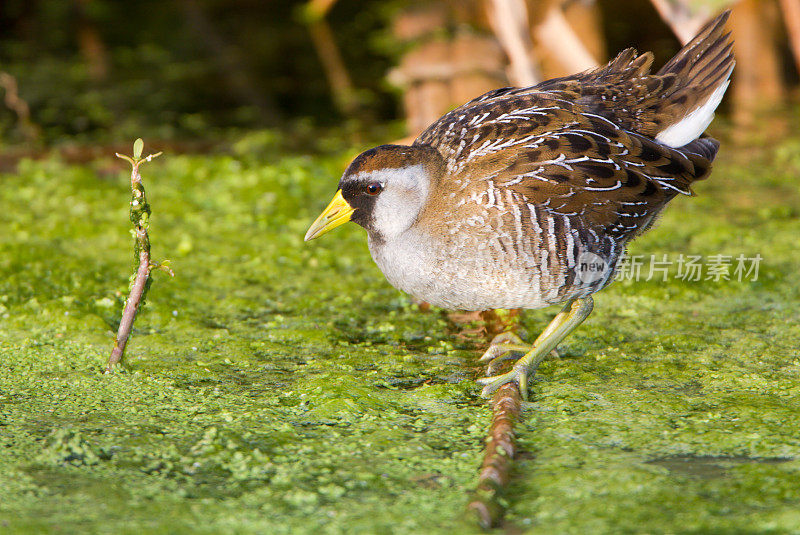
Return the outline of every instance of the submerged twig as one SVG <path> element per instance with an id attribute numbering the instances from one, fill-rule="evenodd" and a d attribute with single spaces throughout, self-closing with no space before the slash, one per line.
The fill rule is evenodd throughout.
<path id="1" fill-rule="evenodd" d="M 19 96 L 17 79 L 6 72 L 0 71 L 0 87 L 4 88 L 5 94 L 4 101 L 7 107 L 15 112 L 18 118 L 19 125 L 22 132 L 27 141 L 32 142 L 38 138 L 39 134 L 38 128 L 32 121 L 30 117 L 30 110 L 27 102 Z"/>
<path id="2" fill-rule="evenodd" d="M 503 495 L 510 478 L 512 463 L 516 452 L 515 443 L 514 424 L 520 416 L 522 399 L 517 383 L 507 383 L 496 391 L 492 402 L 493 408 L 493 417 L 486 441 L 486 447 L 483 461 L 479 476 L 479 483 L 472 499 L 467 506 L 467 509 L 474 512 L 481 527 L 487 529 L 498 526 L 505 514 L 505 505 Z"/>
<path id="3" fill-rule="evenodd" d="M 342 113 L 348 116 L 352 116 L 357 112 L 358 104 L 357 96 L 351 77 L 335 40 L 330 26 L 325 17 L 337 0 L 310 0 L 304 7 L 302 18 L 309 30 L 312 43 L 315 49 L 330 87 L 334 102 Z"/>
<path id="4" fill-rule="evenodd" d="M 506 505 L 503 495 L 510 478 L 512 463 L 516 452 L 515 445 L 514 423 L 520 418 L 522 397 L 517 383 L 507 383 L 499 388 L 495 393 L 492 401 L 493 415 L 486 439 L 486 446 L 476 489 L 466 509 L 473 513 L 481 527 L 488 529 L 499 525 L 505 513 Z M 509 331 L 516 332 L 520 327 L 520 310 L 515 309 L 486 311 L 479 314 L 483 320 L 486 338 L 490 340 L 500 333 Z"/>
<path id="5" fill-rule="evenodd" d="M 159 264 L 152 264 L 150 256 L 150 244 L 148 234 L 150 208 L 147 202 L 139 167 L 143 162 L 148 162 L 159 156 L 161 152 L 141 158 L 143 143 L 140 137 L 134 144 L 134 153 L 133 157 L 116 153 L 117 157 L 127 160 L 132 165 L 131 180 L 132 197 L 130 204 L 130 217 L 134 227 L 135 242 L 134 249 L 134 255 L 138 263 L 137 270 L 131 278 L 130 292 L 125 304 L 115 343 L 104 373 L 111 373 L 113 369 L 122 359 L 137 311 L 144 302 L 146 294 L 151 282 L 151 274 L 153 269 L 162 269 L 172 276 L 174 275 L 167 262 Z"/>

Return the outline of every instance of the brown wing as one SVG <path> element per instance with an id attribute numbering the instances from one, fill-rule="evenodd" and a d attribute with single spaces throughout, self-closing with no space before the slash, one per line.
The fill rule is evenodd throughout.
<path id="1" fill-rule="evenodd" d="M 467 112 L 454 111 L 450 121 L 443 121 L 416 142 L 433 145 L 446 157 L 448 177 L 459 190 L 486 189 L 487 180 L 494 187 L 509 189 L 523 200 L 554 215 L 563 215 L 576 218 L 582 226 L 609 234 L 624 242 L 644 230 L 668 201 L 678 194 L 691 194 L 690 183 L 707 176 L 718 142 L 704 137 L 680 149 L 670 148 L 636 133 L 627 131 L 601 115 L 583 111 L 581 107 L 562 99 L 559 92 L 528 92 L 493 101 L 473 103 Z"/>
<path id="2" fill-rule="evenodd" d="M 678 193 L 691 194 L 690 183 L 706 177 L 718 147 L 716 140 L 701 137 L 680 148 L 672 148 L 653 140 L 659 132 L 676 123 L 707 100 L 727 79 L 734 65 L 728 35 L 723 33 L 727 12 L 708 24 L 681 52 L 656 74 L 648 74 L 653 59 L 651 54 L 638 55 L 630 48 L 603 68 L 546 82 L 530 88 L 503 88 L 485 94 L 447 114 L 421 134 L 415 143 L 436 147 L 447 163 L 447 173 L 457 188 L 486 187 L 486 181 L 505 188 L 550 212 L 578 218 L 586 227 L 598 229 L 626 241 L 646 229 L 664 205 Z"/>
<path id="3" fill-rule="evenodd" d="M 585 113 L 571 127 L 542 135 L 523 155 L 495 165 L 497 185 L 507 187 L 523 198 L 555 215 L 565 215 L 580 221 L 581 226 L 614 236 L 623 244 L 647 229 L 666 204 L 678 194 L 691 194 L 690 183 L 708 175 L 712 156 L 718 145 L 715 140 L 701 139 L 679 150 L 667 147 L 644 137 L 624 131 L 600 116 Z"/>
<path id="4" fill-rule="evenodd" d="M 569 77 L 547 81 L 536 87 L 541 90 L 563 91 L 570 99 L 587 110 L 603 115 L 622 127 L 652 138 L 669 126 L 679 121 L 708 100 L 717 88 L 728 80 L 735 64 L 730 34 L 723 31 L 730 12 L 726 11 L 708 24 L 674 57 L 655 74 L 648 73 L 654 57 L 650 52 L 637 56 L 635 49 L 627 49 L 604 67 Z"/>

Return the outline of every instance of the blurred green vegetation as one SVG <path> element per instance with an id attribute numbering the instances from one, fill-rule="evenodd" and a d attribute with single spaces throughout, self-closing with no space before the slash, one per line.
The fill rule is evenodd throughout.
<path id="1" fill-rule="evenodd" d="M 166 155 L 143 169 L 152 212 L 153 257 L 172 260 L 175 280 L 156 274 L 153 289 L 134 327 L 123 374 L 102 376 L 119 319 L 131 267 L 128 169 L 109 154 L 85 165 L 69 165 L 55 152 L 14 162 L 15 171 L 0 178 L 0 533 L 80 532 L 87 533 L 478 533 L 461 515 L 477 474 L 489 410 L 474 383 L 482 341 L 466 338 L 442 310 L 425 314 L 389 285 L 369 257 L 363 232 L 351 224 L 310 245 L 301 236 L 332 194 L 341 171 L 360 146 L 401 137 L 396 97 L 383 78 L 402 50 L 387 31 L 387 21 L 400 2 L 341 0 L 328 17 L 359 93 L 358 117 L 344 117 L 336 109 L 295 1 L 203 0 L 120 2 L 109 0 L 6 0 L 0 20 L 0 69 L 15 76 L 45 145 L 72 142 L 103 145 L 145 136 L 151 153 L 151 139 L 224 139 L 226 148 L 207 155 Z M 677 199 L 654 230 L 632 244 L 631 254 L 763 255 L 761 275 L 756 282 L 619 281 L 597 296 L 595 313 L 566 344 L 564 358 L 544 363 L 518 432 L 522 450 L 509 495 L 508 532 L 556 533 L 684 532 L 688 533 L 799 532 L 798 421 L 800 210 L 800 139 L 795 137 L 735 148 L 722 130 L 723 148 L 712 177 L 697 186 L 698 197 Z M 603 5 L 609 53 L 634 43 L 664 59 L 678 46 L 648 5 L 611 0 Z M 78 38 L 88 22 L 107 52 L 108 73 L 97 79 Z M 6 145 L 25 143 L 13 112 L 0 106 L 0 137 Z M 527 312 L 523 327 L 539 332 L 553 310 Z M 230 79 L 231 54 L 244 81 Z M 210 22 L 217 38 L 209 39 L 202 26 Z"/>
<path id="2" fill-rule="evenodd" d="M 176 278 L 158 275 L 129 342 L 126 373 L 101 375 L 113 341 L 132 262 L 127 203 L 130 196 L 126 163 L 109 158 L 84 166 L 70 166 L 55 158 L 20 161 L 18 173 L 0 176 L 0 402 L 0 532 L 11 533 L 480 533 L 460 516 L 477 474 L 489 409 L 474 382 L 482 341 L 464 338 L 442 310 L 424 314 L 389 285 L 369 257 L 362 229 L 350 224 L 313 243 L 302 243 L 306 228 L 328 200 L 351 151 L 312 157 L 283 155 L 278 132 L 245 137 L 226 155 L 163 156 L 142 170 L 152 208 L 151 233 L 155 258 L 171 258 Z M 565 356 L 543 363 L 517 435 L 523 452 L 512 479 L 507 530 L 513 533 L 796 533 L 800 528 L 799 369 L 800 235 L 800 139 L 793 137 L 767 149 L 722 149 L 711 178 L 696 185 L 697 197 L 675 199 L 656 228 L 632 244 L 631 254 L 763 255 L 758 281 L 619 281 L 597 295 L 595 312 L 565 344 Z M 555 311 L 548 309 L 527 312 L 524 327 L 537 333 Z"/>

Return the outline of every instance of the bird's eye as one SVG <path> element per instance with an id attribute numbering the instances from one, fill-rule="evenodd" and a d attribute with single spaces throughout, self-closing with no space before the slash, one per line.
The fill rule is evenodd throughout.
<path id="1" fill-rule="evenodd" d="M 370 195 L 376 195 L 381 192 L 383 188 L 382 184 L 378 182 L 371 182 L 373 183 L 369 183 L 366 187 L 366 192 Z"/>

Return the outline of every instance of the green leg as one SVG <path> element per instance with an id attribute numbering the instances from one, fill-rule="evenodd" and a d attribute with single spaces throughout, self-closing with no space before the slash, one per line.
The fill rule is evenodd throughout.
<path id="1" fill-rule="evenodd" d="M 528 353 L 538 344 L 564 322 L 568 316 L 569 303 L 565 309 L 559 312 L 532 344 L 527 344 L 517 335 L 513 332 L 507 332 L 497 335 L 491 342 L 489 347 L 479 360 L 479 362 L 490 362 L 487 368 L 487 375 L 493 375 L 498 367 L 504 362 L 514 358 L 512 353 L 522 352 L 523 353 Z M 559 357 L 557 349 L 552 349 L 552 356 Z"/>
<path id="2" fill-rule="evenodd" d="M 492 360 L 489 369 L 490 374 L 498 363 L 509 358 L 506 354 L 512 351 L 528 350 L 526 354 L 515 363 L 510 371 L 504 374 L 479 379 L 478 383 L 484 385 L 481 395 L 487 397 L 505 383 L 516 382 L 519 386 L 522 396 L 527 400 L 527 389 L 528 373 L 535 372 L 541 362 L 556 346 L 588 317 L 593 307 L 593 301 L 591 297 L 585 297 L 567 303 L 559 314 L 558 313 L 547 327 L 531 346 L 526 346 L 517 342 L 519 338 L 508 337 L 502 340 L 500 344 L 495 344 L 496 338 L 481 360 Z M 510 343 L 503 343 L 506 339 Z"/>
<path id="3" fill-rule="evenodd" d="M 501 363 L 512 358 L 511 352 L 527 352 L 531 350 L 532 346 L 524 343 L 520 337 L 513 332 L 507 332 L 497 335 L 491 342 L 489 347 L 479 360 L 479 362 L 490 362 L 489 366 L 489 370 L 493 370 Z"/>

